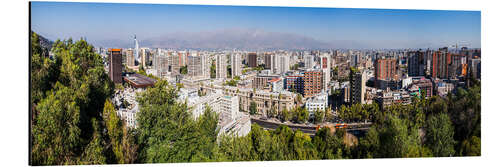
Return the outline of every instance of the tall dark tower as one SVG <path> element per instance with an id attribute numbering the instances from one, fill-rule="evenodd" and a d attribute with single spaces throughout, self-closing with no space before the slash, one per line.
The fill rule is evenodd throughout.
<path id="1" fill-rule="evenodd" d="M 248 67 L 257 67 L 257 54 L 255 53 L 248 53 L 248 60 L 249 64 L 248 62 Z"/>
<path id="2" fill-rule="evenodd" d="M 111 80 L 115 83 L 122 83 L 122 56 L 121 49 L 110 49 L 108 50 L 109 56 L 109 61 L 110 59 L 109 66 L 109 76 Z"/>

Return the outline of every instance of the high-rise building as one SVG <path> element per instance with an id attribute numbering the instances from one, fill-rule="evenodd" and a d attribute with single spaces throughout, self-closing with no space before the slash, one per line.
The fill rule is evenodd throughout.
<path id="1" fill-rule="evenodd" d="M 307 55 L 304 56 L 304 61 L 306 70 L 307 69 L 311 69 L 313 68 L 315 64 L 314 60 L 314 56 L 312 55 L 307 54 Z"/>
<path id="2" fill-rule="evenodd" d="M 134 35 L 135 48 L 134 52 L 134 56 L 136 61 L 140 61 L 139 52 L 140 52 L 139 47 L 138 40 L 137 42 L 136 35 Z"/>
<path id="3" fill-rule="evenodd" d="M 171 59 L 171 71 L 172 75 L 175 75 L 173 76 L 180 74 L 180 68 L 182 67 L 181 62 L 182 57 L 180 53 L 173 52 L 171 56 L 170 55 Z"/>
<path id="4" fill-rule="evenodd" d="M 141 65 L 145 68 L 149 65 L 150 59 L 150 50 L 146 48 L 141 48 L 140 51 L 140 61 Z"/>
<path id="5" fill-rule="evenodd" d="M 365 100 L 366 86 L 367 76 L 366 71 L 360 71 L 356 69 L 355 70 L 351 70 L 350 81 L 350 87 L 351 85 L 350 92 L 350 102 L 353 104 L 358 103 L 363 104 L 365 103 L 364 98 Z"/>
<path id="6" fill-rule="evenodd" d="M 223 79 L 227 78 L 227 68 L 226 55 L 224 54 L 218 54 L 216 58 L 216 78 L 223 78 Z"/>
<path id="7" fill-rule="evenodd" d="M 320 58 L 320 68 L 323 72 L 323 88 L 325 91 L 329 88 L 328 85 L 330 81 L 330 63 L 329 58 L 330 58 L 328 54 L 323 54 Z"/>
<path id="8" fill-rule="evenodd" d="M 290 57 L 287 55 L 278 55 L 276 59 L 278 60 L 276 62 L 275 60 L 276 67 L 274 68 L 276 68 L 275 72 L 276 74 L 280 74 L 285 73 L 290 70 Z"/>
<path id="9" fill-rule="evenodd" d="M 122 57 L 121 49 L 110 49 L 108 50 L 109 54 L 109 62 L 110 60 L 109 67 L 109 76 L 114 83 L 122 83 L 122 60 L 121 55 Z"/>
<path id="10" fill-rule="evenodd" d="M 377 80 L 396 80 L 398 77 L 396 71 L 396 66 L 397 64 L 395 59 L 377 59 L 375 69 L 375 76 Z"/>
<path id="11" fill-rule="evenodd" d="M 210 67 L 209 58 L 207 54 L 202 54 L 200 55 L 201 61 L 201 66 L 202 72 L 202 76 L 206 78 L 210 77 Z"/>
<path id="12" fill-rule="evenodd" d="M 126 60 L 128 61 L 126 61 L 127 65 L 129 68 L 135 66 L 135 64 L 134 51 L 131 49 L 127 49 L 125 53 L 126 53 L 126 58 L 127 56 Z"/>
<path id="13" fill-rule="evenodd" d="M 317 94 L 322 92 L 323 86 L 323 71 L 321 70 L 310 70 L 305 72 L 304 73 L 304 97 L 312 97 Z"/>
<path id="14" fill-rule="evenodd" d="M 427 62 L 426 55 L 424 52 L 420 51 L 411 51 L 413 52 L 408 52 L 407 65 L 408 63 L 408 75 L 411 76 L 425 76 L 425 71 Z"/>
<path id="15" fill-rule="evenodd" d="M 302 75 L 298 75 L 294 76 L 286 76 L 286 79 L 285 84 L 287 90 L 291 92 L 297 93 L 304 94 L 304 76 Z"/>
<path id="16" fill-rule="evenodd" d="M 448 52 L 448 48 L 446 46 L 445 48 L 441 48 L 437 51 L 433 53 L 432 58 L 431 76 L 434 78 L 448 78 L 448 64 L 450 64 L 451 60 L 451 53 Z"/>
<path id="17" fill-rule="evenodd" d="M 472 72 L 470 72 L 472 76 L 470 76 L 476 79 L 480 79 L 481 77 L 481 62 L 479 58 L 473 58 L 475 59 L 470 59 L 468 63 L 469 69 Z"/>
<path id="18" fill-rule="evenodd" d="M 276 56 L 273 54 L 265 54 L 264 59 L 264 63 L 265 69 L 270 69 L 272 71 L 274 70 L 273 65 L 273 58 Z"/>
<path id="19" fill-rule="evenodd" d="M 163 78 L 167 76 L 168 74 L 169 60 L 165 51 L 161 49 L 159 49 L 158 48 L 157 53 L 153 60 L 153 65 L 156 72 L 156 76 L 160 77 L 158 78 Z"/>
<path id="20" fill-rule="evenodd" d="M 240 76 L 242 74 L 241 65 L 241 55 L 239 54 L 232 54 L 231 61 L 231 73 L 233 78 L 237 76 Z"/>
<path id="21" fill-rule="evenodd" d="M 202 65 L 202 60 L 201 56 L 189 55 L 188 58 L 188 65 L 187 63 L 188 71 L 188 76 L 194 77 L 201 76 L 202 76 L 203 72 Z"/>
<path id="22" fill-rule="evenodd" d="M 248 67 L 257 67 L 257 54 L 255 53 L 248 53 Z"/>

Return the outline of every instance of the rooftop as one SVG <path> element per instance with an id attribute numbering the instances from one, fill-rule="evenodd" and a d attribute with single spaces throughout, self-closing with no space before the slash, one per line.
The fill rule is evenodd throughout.
<path id="1" fill-rule="evenodd" d="M 124 77 L 124 80 L 132 85 L 133 87 L 138 88 L 142 88 L 150 86 L 153 86 L 156 81 L 157 80 L 135 73 L 131 74 L 126 74 L 128 75 Z"/>

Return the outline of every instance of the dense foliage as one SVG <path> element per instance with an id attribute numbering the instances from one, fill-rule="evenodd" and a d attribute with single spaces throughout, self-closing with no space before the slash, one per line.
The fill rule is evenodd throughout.
<path id="1" fill-rule="evenodd" d="M 101 56 L 95 53 L 92 46 L 82 40 L 74 42 L 70 39 L 63 41 L 56 41 L 51 50 L 54 56 L 49 56 L 48 49 L 40 46 L 38 34 L 32 32 L 31 39 L 32 54 L 31 61 L 31 112 L 31 151 L 30 156 L 32 164 L 37 165 L 72 164 L 114 163 L 108 159 L 103 157 L 108 148 L 105 142 L 109 135 L 102 133 L 106 128 L 103 124 L 102 112 L 106 99 L 110 97 L 114 89 L 114 85 L 105 72 Z"/>

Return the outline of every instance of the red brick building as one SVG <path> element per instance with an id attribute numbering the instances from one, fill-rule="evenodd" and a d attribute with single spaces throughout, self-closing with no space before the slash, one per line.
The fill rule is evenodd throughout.
<path id="1" fill-rule="evenodd" d="M 316 70 L 318 71 L 308 71 L 304 72 L 304 97 L 311 97 L 319 93 L 321 93 L 321 91 L 323 88 L 323 72 L 320 70 Z"/>
<path id="2" fill-rule="evenodd" d="M 375 69 L 375 76 L 377 80 L 397 80 L 398 78 L 397 74 L 396 69 L 397 64 L 395 59 L 377 59 Z"/>

